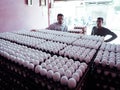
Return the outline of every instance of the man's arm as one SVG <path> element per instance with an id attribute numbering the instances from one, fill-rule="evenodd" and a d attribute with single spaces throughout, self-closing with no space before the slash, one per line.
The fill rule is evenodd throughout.
<path id="1" fill-rule="evenodd" d="M 111 35 L 112 37 L 106 40 L 105 41 L 105 42 L 109 42 L 117 38 L 117 36 L 113 31 L 112 33 L 109 29 L 108 31 L 108 35 Z"/>

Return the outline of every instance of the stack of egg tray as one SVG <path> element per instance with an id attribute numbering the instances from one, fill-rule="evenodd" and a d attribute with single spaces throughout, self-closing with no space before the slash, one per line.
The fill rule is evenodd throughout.
<path id="1" fill-rule="evenodd" d="M 94 61 L 92 74 L 91 75 L 91 79 L 93 82 L 93 84 L 91 85 L 93 89 L 100 90 L 120 90 L 120 61 L 119 63 L 120 59 L 120 45 L 111 44 L 105 43 L 103 43 L 100 48 L 100 50 L 99 50 L 97 55 Z M 104 54 L 107 53 L 106 55 Z"/>
<path id="2" fill-rule="evenodd" d="M 17 88 L 27 90 L 33 89 L 33 88 L 37 90 L 38 88 L 42 90 L 46 90 L 44 89 L 51 90 L 69 90 L 68 86 L 64 86 L 59 83 L 60 82 L 55 82 L 51 79 L 47 79 L 46 76 L 42 76 L 39 74 L 35 73 L 35 67 L 33 70 L 29 69 L 28 68 L 23 66 L 24 65 L 21 65 L 10 59 L 0 55 L 0 77 L 1 75 L 0 80 L 1 81 L 0 88 L 3 89 L 19 89 Z M 85 72 L 81 78 L 80 77 L 80 81 L 79 81 L 74 89 L 70 89 L 73 90 L 77 90 L 79 89 L 84 90 L 85 87 L 86 89 L 85 83 L 87 82 L 87 78 L 89 74 L 89 66 L 85 71 Z M 19 45 L 14 43 L 14 45 L 22 46 L 23 45 Z M 9 44 L 14 42 L 12 42 L 6 41 L 10 43 Z"/>

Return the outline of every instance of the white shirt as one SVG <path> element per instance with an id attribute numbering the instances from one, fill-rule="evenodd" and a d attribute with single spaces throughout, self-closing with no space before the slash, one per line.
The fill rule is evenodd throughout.
<path id="1" fill-rule="evenodd" d="M 52 24 L 46 29 L 59 31 L 64 31 L 64 32 L 68 31 L 68 27 L 64 24 L 60 24 L 57 22 Z"/>

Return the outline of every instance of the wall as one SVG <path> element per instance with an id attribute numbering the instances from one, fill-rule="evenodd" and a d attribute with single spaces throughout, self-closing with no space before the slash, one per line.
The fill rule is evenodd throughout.
<path id="1" fill-rule="evenodd" d="M 32 6 L 28 6 L 27 4 L 27 0 L 0 0 L 0 32 L 12 31 L 25 29 L 28 30 L 33 29 L 46 28 L 48 25 L 48 7 L 46 6 L 42 6 L 40 7 L 38 2 L 40 1 L 38 0 L 32 0 L 34 1 Z"/>

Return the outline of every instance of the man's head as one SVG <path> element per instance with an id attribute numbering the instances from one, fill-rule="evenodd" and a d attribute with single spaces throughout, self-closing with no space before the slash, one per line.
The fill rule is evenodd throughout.
<path id="1" fill-rule="evenodd" d="M 58 14 L 57 16 L 57 20 L 59 24 L 62 24 L 63 23 L 64 15 L 62 14 Z"/>
<path id="2" fill-rule="evenodd" d="M 97 20 L 97 25 L 98 27 L 102 27 L 103 22 L 103 18 L 102 17 L 98 17 Z"/>

